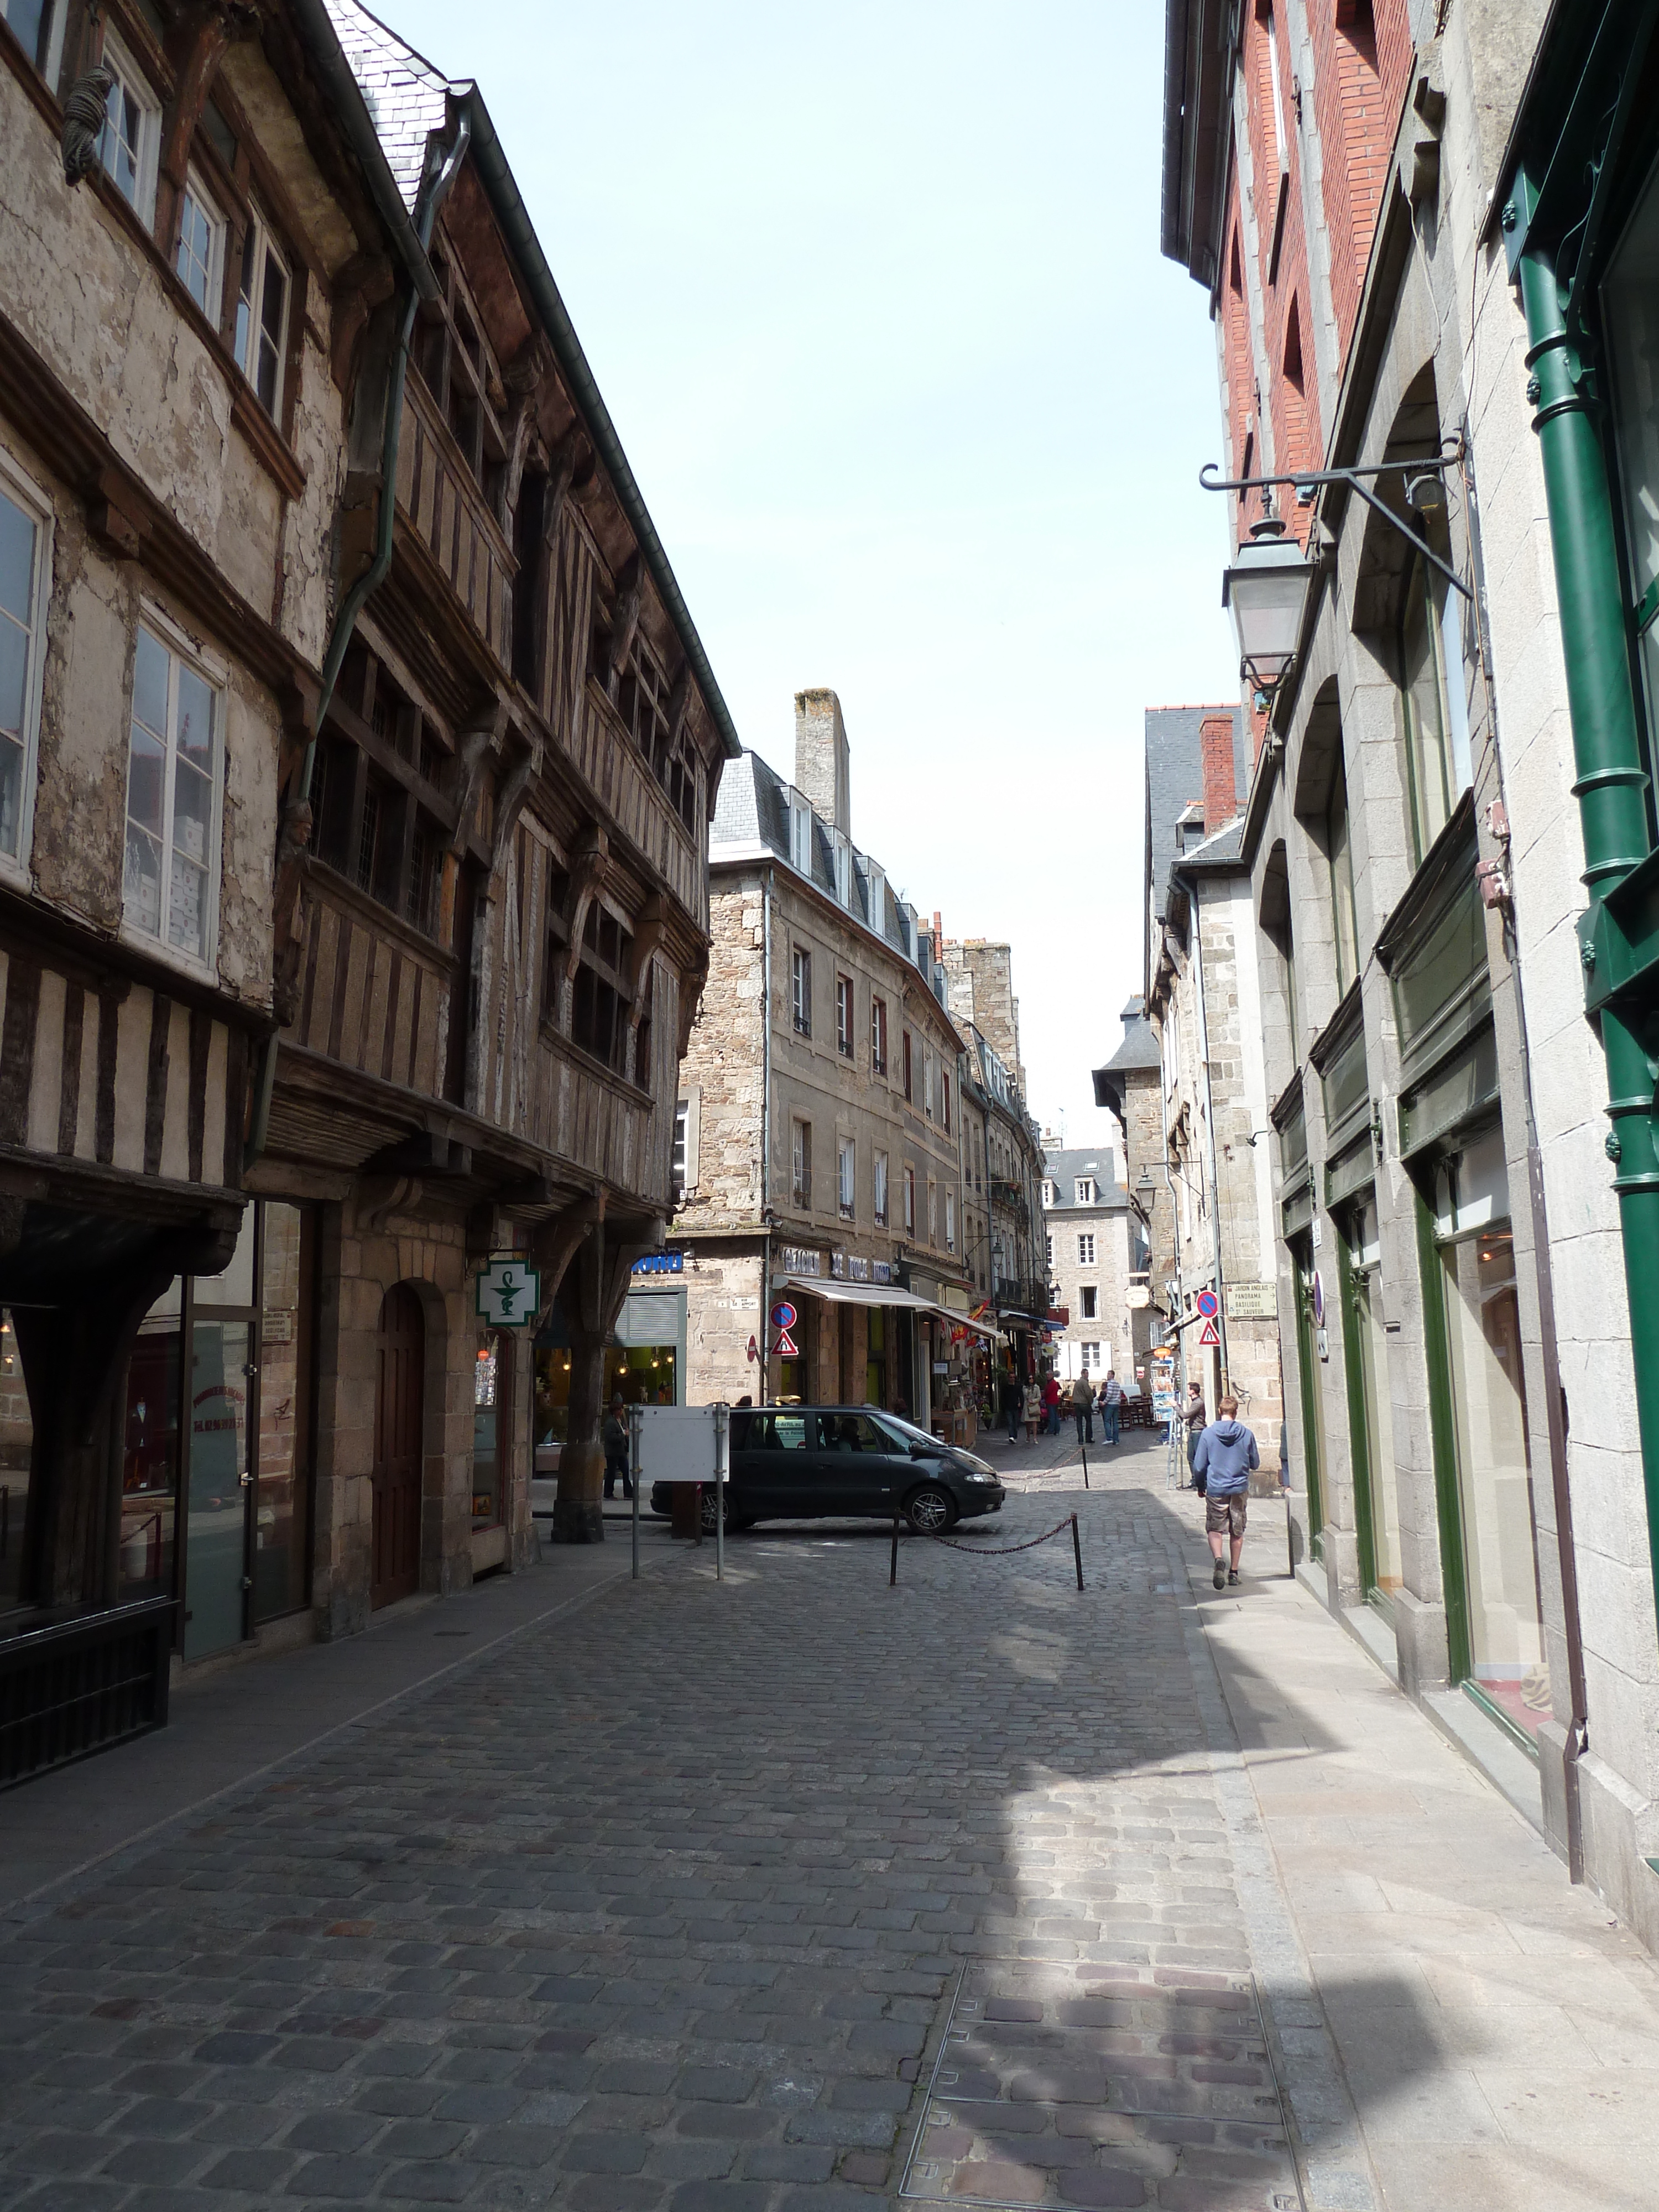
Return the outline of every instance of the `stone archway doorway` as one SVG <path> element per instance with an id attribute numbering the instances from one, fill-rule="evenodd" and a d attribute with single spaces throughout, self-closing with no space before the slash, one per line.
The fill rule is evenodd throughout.
<path id="1" fill-rule="evenodd" d="M 408 1285 L 398 1285 L 386 1292 L 382 1305 L 377 1340 L 377 1378 L 373 1471 L 371 1607 L 378 1608 L 415 1592 L 419 1580 L 423 1428 L 425 1323 L 419 1299 Z"/>

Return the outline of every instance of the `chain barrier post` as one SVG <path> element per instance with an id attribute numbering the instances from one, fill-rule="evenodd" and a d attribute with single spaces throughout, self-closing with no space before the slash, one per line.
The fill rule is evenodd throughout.
<path id="1" fill-rule="evenodd" d="M 896 1586 L 900 1522 L 900 1516 L 896 1513 L 893 1518 L 891 1544 L 891 1553 L 890 1567 L 890 1588 Z"/>
<path id="2" fill-rule="evenodd" d="M 631 1579 L 638 1580 L 640 1573 L 640 1497 L 641 1483 L 641 1441 L 644 1410 L 638 1405 L 630 1405 L 628 1410 L 630 1475 L 632 1496 L 631 1538 L 632 1554 Z"/>
<path id="3" fill-rule="evenodd" d="M 1079 1447 L 1082 1461 L 1083 1474 L 1085 1490 L 1090 1489 L 1086 1446 L 1081 1443 Z"/>
<path id="4" fill-rule="evenodd" d="M 1073 1512 L 1071 1520 L 1076 1568 L 1078 1590 L 1081 1593 L 1085 1588 L 1079 1528 L 1078 1516 Z"/>
<path id="5" fill-rule="evenodd" d="M 713 1408 L 715 1455 L 715 1530 L 717 1582 L 723 1581 L 724 1552 L 725 1497 L 729 1468 L 729 1436 L 730 1408 L 725 1402 L 717 1402 Z"/>

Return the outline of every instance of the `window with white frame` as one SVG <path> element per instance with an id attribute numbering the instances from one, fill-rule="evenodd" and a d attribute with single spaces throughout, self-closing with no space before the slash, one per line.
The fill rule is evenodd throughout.
<path id="1" fill-rule="evenodd" d="M 938 1246 L 938 1184 L 930 1177 L 927 1187 L 927 1240 L 930 1245 Z"/>
<path id="2" fill-rule="evenodd" d="M 875 1223 L 878 1227 L 886 1227 L 888 1220 L 889 1156 L 884 1151 L 878 1151 L 873 1157 L 873 1208 Z"/>
<path id="3" fill-rule="evenodd" d="M 1081 1291 L 1082 1316 L 1086 1319 L 1097 1318 L 1097 1290 L 1096 1285 L 1083 1285 Z"/>
<path id="4" fill-rule="evenodd" d="M 903 1170 L 904 1227 L 906 1236 L 915 1237 L 916 1219 L 915 1169 L 908 1164 Z"/>
<path id="5" fill-rule="evenodd" d="M 792 1131 L 792 1188 L 793 1203 L 810 1211 L 812 1202 L 811 1124 L 804 1121 L 795 1121 Z"/>
<path id="6" fill-rule="evenodd" d="M 27 494 L 9 475 L 0 475 L 0 859 L 21 865 L 27 857 L 33 787 L 50 568 L 49 511 L 44 502 L 23 504 Z"/>
<path id="7" fill-rule="evenodd" d="M 209 321 L 217 326 L 220 313 L 225 232 L 224 222 L 193 168 L 189 173 L 182 198 L 176 270 L 193 301 Z"/>
<path id="8" fill-rule="evenodd" d="M 798 946 L 793 949 L 792 963 L 792 1006 L 793 1027 L 796 1033 L 810 1038 L 811 1032 L 811 957 L 810 951 Z"/>
<path id="9" fill-rule="evenodd" d="M 1049 1234 L 1045 1237 L 1047 1265 L 1052 1269 L 1054 1262 L 1054 1240 L 1053 1235 Z"/>
<path id="10" fill-rule="evenodd" d="M 1091 1266 L 1095 1263 L 1095 1235 L 1091 1233 L 1079 1233 L 1077 1239 L 1079 1265 Z"/>
<path id="11" fill-rule="evenodd" d="M 221 694 L 200 667 L 142 624 L 138 631 L 131 725 L 124 892 L 125 919 L 129 927 L 199 962 L 210 962 L 214 952 L 222 778 Z"/>
<path id="12" fill-rule="evenodd" d="M 872 996 L 871 1006 L 871 1063 L 872 1074 L 885 1075 L 887 1067 L 887 1008 L 884 1000 Z"/>
<path id="13" fill-rule="evenodd" d="M 677 1203 L 683 1199 L 686 1186 L 687 1146 L 690 1107 L 689 1101 L 682 1098 L 677 1101 L 673 1131 L 671 1167 L 671 1181 L 672 1194 Z"/>
<path id="14" fill-rule="evenodd" d="M 99 143 L 99 160 L 117 189 L 147 224 L 153 219 L 161 119 L 161 104 L 119 41 L 106 31 L 101 61 L 113 79 L 106 98 L 105 122 Z"/>
<path id="15" fill-rule="evenodd" d="M 837 1051 L 844 1057 L 853 1058 L 854 1050 L 854 987 L 851 978 L 844 975 L 837 975 L 836 986 Z"/>
<path id="16" fill-rule="evenodd" d="M 945 1243 L 946 1252 L 954 1253 L 956 1249 L 956 1222 L 954 1194 L 947 1189 L 945 1194 Z"/>
<path id="17" fill-rule="evenodd" d="M 234 356 L 264 409 L 274 419 L 280 416 L 291 286 L 289 268 L 257 209 L 246 231 L 234 328 Z"/>
<path id="18" fill-rule="evenodd" d="M 1084 1341 L 1080 1346 L 1082 1369 L 1085 1373 L 1098 1373 L 1102 1368 L 1101 1346 L 1097 1341 Z"/>
<path id="19" fill-rule="evenodd" d="M 839 1213 L 842 1219 L 854 1219 L 855 1208 L 855 1147 L 854 1139 L 843 1137 L 837 1141 L 837 1185 Z"/>
<path id="20" fill-rule="evenodd" d="M 1080 1206 L 1092 1205 L 1096 1200 L 1097 1190 L 1096 1183 L 1091 1178 L 1078 1178 L 1074 1183 L 1074 1193 L 1075 1203 Z"/>
<path id="21" fill-rule="evenodd" d="M 949 1073 L 941 1070 L 941 1095 L 943 1127 L 948 1133 L 951 1127 L 951 1079 Z"/>
<path id="22" fill-rule="evenodd" d="M 58 0 L 0 0 L 0 19 L 3 19 L 22 46 L 31 62 L 46 78 L 49 85 L 55 85 L 61 60 L 66 9 Z"/>
<path id="23" fill-rule="evenodd" d="M 1055 1183 L 1051 1180 L 1044 1180 L 1042 1188 L 1042 1203 L 1046 1209 L 1054 1206 L 1057 1201 L 1057 1191 Z"/>

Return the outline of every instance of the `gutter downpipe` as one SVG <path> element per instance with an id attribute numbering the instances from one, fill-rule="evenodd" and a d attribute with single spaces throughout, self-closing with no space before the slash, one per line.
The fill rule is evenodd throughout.
<path id="1" fill-rule="evenodd" d="M 1222 1381 L 1221 1394 L 1232 1388 L 1226 1322 L 1218 1164 L 1212 1090 L 1208 1043 L 1200 904 L 1196 881 L 1182 872 L 1175 871 L 1171 878 L 1181 883 L 1188 897 L 1192 920 L 1192 940 L 1197 988 L 1200 1048 L 1203 1067 L 1210 1176 L 1211 1211 Z"/>
<path id="2" fill-rule="evenodd" d="M 1530 347 L 1525 361 L 1538 386 L 1534 419 L 1543 466 L 1577 775 L 1572 792 L 1578 801 L 1591 909 L 1579 927 L 1588 958 L 1596 908 L 1650 850 L 1644 767 L 1625 628 L 1624 605 L 1607 463 L 1582 383 L 1583 367 L 1565 329 L 1553 246 L 1527 240 L 1516 263 Z M 1615 1167 L 1652 1580 L 1659 1607 L 1659 1304 L 1651 1293 L 1659 1274 L 1659 1143 L 1656 1142 L 1654 1073 L 1630 1012 L 1617 1002 L 1602 1006 L 1598 1020 L 1609 1089 L 1607 1152 Z M 1529 222 L 1538 195 L 1524 168 L 1515 179 L 1516 211 Z"/>
<path id="3" fill-rule="evenodd" d="M 369 567 L 349 589 L 336 614 L 323 664 L 319 697 L 295 795 L 299 803 L 309 802 L 319 737 L 359 613 L 389 570 L 392 556 L 398 469 L 410 343 L 422 294 L 420 284 L 411 280 L 389 373 L 381 458 L 381 488 L 374 551 Z M 439 146 L 429 147 L 416 201 L 414 228 L 422 257 L 426 255 L 438 213 L 465 158 L 471 137 L 471 112 L 465 104 L 459 110 L 454 138 L 439 162 Z M 244 1162 L 245 1170 L 261 1157 L 267 1142 L 279 1043 L 275 1028 L 265 1043 Z"/>

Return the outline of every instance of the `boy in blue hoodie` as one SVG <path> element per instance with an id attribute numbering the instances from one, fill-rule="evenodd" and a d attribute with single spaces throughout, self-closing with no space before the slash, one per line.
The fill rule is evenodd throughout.
<path id="1" fill-rule="evenodd" d="M 1228 1395 L 1218 1401 L 1218 1417 L 1200 1436 L 1193 1462 L 1194 1472 L 1206 1474 L 1206 1532 L 1214 1562 L 1212 1583 L 1217 1590 L 1239 1583 L 1238 1569 L 1245 1532 L 1249 1473 L 1260 1465 L 1256 1442 L 1252 1431 L 1237 1419 L 1237 1401 Z M 1229 1539 L 1231 1546 L 1230 1566 L 1224 1558 Z"/>

